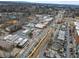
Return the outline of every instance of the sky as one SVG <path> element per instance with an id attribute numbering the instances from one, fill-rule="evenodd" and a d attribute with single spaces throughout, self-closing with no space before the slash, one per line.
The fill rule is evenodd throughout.
<path id="1" fill-rule="evenodd" d="M 58 4 L 70 4 L 79 5 L 79 0 L 0 0 L 1 1 L 19 1 L 30 2 L 41 3 L 45 3 Z"/>

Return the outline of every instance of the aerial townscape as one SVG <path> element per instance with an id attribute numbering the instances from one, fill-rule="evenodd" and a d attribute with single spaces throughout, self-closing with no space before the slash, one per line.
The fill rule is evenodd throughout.
<path id="1" fill-rule="evenodd" d="M 0 1 L 0 58 L 78 58 L 79 56 L 79 5 L 74 5 L 58 4 L 49 4 L 39 3 L 23 2 L 18 2 L 4 1 Z"/>

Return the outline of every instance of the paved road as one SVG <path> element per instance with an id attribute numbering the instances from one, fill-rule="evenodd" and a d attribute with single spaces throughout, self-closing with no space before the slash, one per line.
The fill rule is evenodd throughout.
<path id="1" fill-rule="evenodd" d="M 44 52 L 47 46 L 47 43 L 41 51 L 39 55 L 39 58 L 47 58 L 44 56 Z"/>
<path id="2" fill-rule="evenodd" d="M 70 49 L 69 48 L 70 39 L 69 38 L 71 38 L 69 37 L 69 27 L 67 26 L 67 58 L 69 58 L 70 57 Z M 67 24 L 68 25 L 68 24 Z"/>
<path id="3" fill-rule="evenodd" d="M 77 57 L 76 56 L 75 52 L 76 54 L 76 49 L 75 38 L 74 40 L 73 36 L 69 36 L 70 33 L 69 32 L 68 23 L 67 26 L 67 58 Z M 71 55 L 69 47 L 70 43 L 71 40 L 73 45 L 73 49 L 74 51 L 73 50 L 74 55 Z M 67 22 L 68 22 L 68 21 L 67 20 Z"/>

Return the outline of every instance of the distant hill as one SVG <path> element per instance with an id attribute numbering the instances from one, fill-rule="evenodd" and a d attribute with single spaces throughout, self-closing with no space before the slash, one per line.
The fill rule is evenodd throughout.
<path id="1" fill-rule="evenodd" d="M 48 5 L 50 8 L 50 6 L 55 7 L 63 8 L 61 7 L 68 8 L 68 7 L 75 8 L 79 8 L 79 5 L 70 5 L 66 4 L 68 5 L 64 4 L 53 4 L 41 3 L 33 3 L 29 2 L 17 1 L 0 1 L 0 5 L 20 5 L 18 4 L 22 5 L 26 4 L 25 5 L 29 4 L 38 5 Z"/>

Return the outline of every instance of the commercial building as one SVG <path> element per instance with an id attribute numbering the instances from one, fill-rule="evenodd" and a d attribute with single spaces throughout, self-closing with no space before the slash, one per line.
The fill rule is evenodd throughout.
<path id="1" fill-rule="evenodd" d="M 79 52 L 79 21 L 75 21 L 77 22 L 74 22 L 75 28 L 75 42 L 76 46 L 77 56 L 78 58 Z"/>

